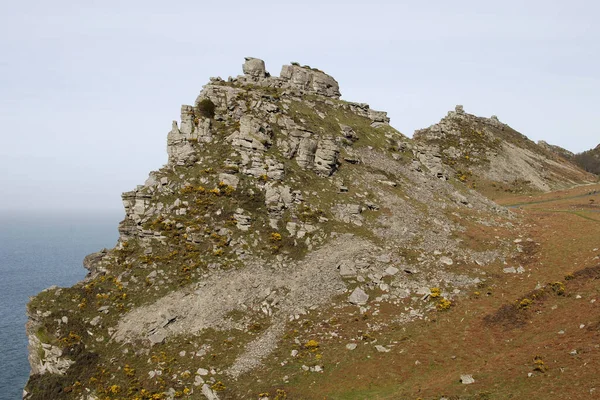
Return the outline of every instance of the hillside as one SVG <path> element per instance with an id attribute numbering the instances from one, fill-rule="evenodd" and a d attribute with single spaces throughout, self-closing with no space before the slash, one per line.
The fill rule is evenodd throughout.
<path id="1" fill-rule="evenodd" d="M 73 288 L 49 288 L 29 301 L 27 328 L 31 373 L 24 399 L 251 399 L 478 398 L 522 398 L 542 393 L 547 395 L 575 379 L 579 386 L 569 388 L 574 395 L 587 394 L 597 385 L 598 349 L 593 344 L 598 335 L 597 306 L 598 223 L 596 187 L 532 198 L 505 197 L 505 207 L 493 202 L 453 176 L 465 159 L 493 171 L 497 157 L 465 144 L 455 158 L 448 156 L 447 129 L 472 119 L 482 124 L 479 144 L 509 150 L 552 168 L 544 184 L 568 185 L 588 178 L 580 170 L 543 152 L 505 125 L 486 125 L 470 115 L 448 116 L 436 140 L 422 132 L 414 142 L 393 128 L 385 112 L 372 110 L 367 104 L 342 101 L 338 81 L 318 69 L 294 64 L 283 66 L 279 77 L 269 75 L 262 60 L 247 57 L 241 76 L 227 79 L 211 78 L 192 105 L 182 105 L 180 121 L 174 121 L 167 137 L 168 164 L 151 173 L 144 184 L 122 195 L 125 211 L 117 246 L 90 255 L 83 261 L 90 274 Z M 576 309 L 581 311 L 574 322 L 569 320 Z M 439 142 L 440 153 L 430 151 Z M 557 337 L 558 328 L 568 333 Z"/>
<path id="2" fill-rule="evenodd" d="M 600 175 L 600 144 L 593 149 L 591 149 L 577 154 L 573 156 L 573 161 L 583 169 L 593 174 Z"/>
<path id="3" fill-rule="evenodd" d="M 537 145 L 549 151 L 554 153 L 567 160 L 572 161 L 572 159 L 575 155 L 574 153 L 566 149 L 559 146 L 550 144 L 545 141 L 541 140 L 537 142 Z"/>
<path id="4" fill-rule="evenodd" d="M 461 106 L 457 106 L 455 111 L 451 111 L 440 122 L 422 130 L 417 130 L 414 135 L 415 142 L 423 148 L 423 154 L 434 154 L 444 167 L 439 176 L 455 177 L 487 195 L 495 197 L 504 192 L 520 193 L 530 191 L 547 191 L 570 187 L 575 184 L 595 182 L 596 178 L 582 170 L 558 152 L 556 146 L 552 147 L 544 142 L 537 144 L 502 122 L 495 116 L 485 118 L 466 113 Z"/>

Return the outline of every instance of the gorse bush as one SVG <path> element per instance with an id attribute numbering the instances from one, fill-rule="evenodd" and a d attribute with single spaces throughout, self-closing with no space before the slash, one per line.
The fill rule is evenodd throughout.
<path id="1" fill-rule="evenodd" d="M 204 99 L 199 102 L 197 106 L 199 114 L 204 117 L 207 118 L 213 118 L 215 115 L 215 104 L 209 99 Z"/>

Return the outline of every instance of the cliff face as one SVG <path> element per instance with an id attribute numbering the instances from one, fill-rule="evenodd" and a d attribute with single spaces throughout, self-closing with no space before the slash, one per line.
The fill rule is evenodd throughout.
<path id="1" fill-rule="evenodd" d="M 422 152 L 428 157 L 433 153 L 445 168 L 444 174 L 453 176 L 475 188 L 485 189 L 490 186 L 508 191 L 518 191 L 522 190 L 545 191 L 569 187 L 575 184 L 595 182 L 595 178 L 570 161 L 565 150 L 559 154 L 558 146 L 551 146 L 544 142 L 537 144 L 502 122 L 497 117 L 485 118 L 466 113 L 461 106 L 457 106 L 455 111 L 451 111 L 440 122 L 429 127 L 415 132 L 413 140 L 426 149 Z"/>
<path id="2" fill-rule="evenodd" d="M 318 372 L 328 367 L 317 343 L 326 335 L 319 327 L 322 312 L 332 316 L 378 314 L 381 307 L 394 307 L 394 318 L 377 323 L 379 327 L 405 324 L 450 307 L 465 289 L 483 284 L 487 274 L 481 269 L 503 260 L 513 247 L 492 236 L 484 244 L 467 240 L 466 232 L 476 226 L 512 227 L 511 214 L 452 178 L 445 160 L 463 157 L 464 147 L 440 147 L 439 154 L 432 154 L 391 127 L 385 112 L 373 111 L 367 104 L 342 101 L 337 81 L 321 71 L 297 65 L 284 66 L 279 77 L 271 77 L 262 60 L 248 58 L 243 66 L 244 75 L 226 80 L 212 78 L 192 105 L 182 105 L 180 122 L 174 122 L 167 138 L 168 164 L 151 174 L 144 184 L 122 195 L 126 216 L 119 226 L 120 238 L 115 248 L 90 255 L 84 263 L 90 272 L 85 280 L 70 288 L 50 288 L 32 299 L 28 307 L 31 374 L 25 399 L 79 399 L 254 398 L 264 387 L 271 388 L 299 374 Z M 429 130 L 431 142 L 450 134 L 453 124 L 472 117 L 458 115 Z M 512 149 L 514 144 L 498 144 L 489 131 L 513 131 L 491 119 L 481 135 L 482 140 Z M 272 364 L 286 366 L 296 356 L 305 356 L 302 367 L 274 371 Z M 495 156 L 470 151 L 470 158 L 482 160 Z"/>

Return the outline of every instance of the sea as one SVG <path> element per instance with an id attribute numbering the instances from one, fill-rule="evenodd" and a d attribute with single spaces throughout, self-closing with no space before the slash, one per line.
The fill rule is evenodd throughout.
<path id="1" fill-rule="evenodd" d="M 52 285 L 67 287 L 84 278 L 87 272 L 81 263 L 86 255 L 115 245 L 118 237 L 117 224 L 123 217 L 123 212 L 114 211 L 90 212 L 0 212 L 0 400 L 17 400 L 22 398 L 23 388 L 29 376 L 29 365 L 27 357 L 27 340 L 25 332 L 26 316 L 26 307 L 29 297 Z"/>

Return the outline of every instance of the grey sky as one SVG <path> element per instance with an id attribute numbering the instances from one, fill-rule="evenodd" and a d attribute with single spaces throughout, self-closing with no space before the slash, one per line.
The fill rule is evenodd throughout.
<path id="1" fill-rule="evenodd" d="M 542 139 L 578 152 L 599 144 L 598 106 L 600 102 L 600 2 L 594 1 L 400 1 L 231 1 L 57 1 L 1 2 L 0 18 L 0 210 L 23 209 L 64 209 L 68 210 L 121 209 L 120 193 L 143 183 L 148 173 L 166 163 L 166 135 L 173 119 L 178 119 L 180 104 L 191 104 L 210 76 L 239 75 L 244 55 L 265 59 L 269 72 L 278 76 L 282 65 L 294 61 L 320 68 L 338 79 L 344 100 L 367 102 L 374 108 L 388 111 L 392 125 L 407 135 L 436 122 L 457 104 L 463 104 L 467 112 L 485 116 L 494 115 L 536 141 Z"/>

